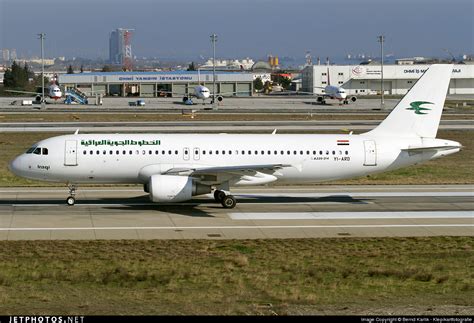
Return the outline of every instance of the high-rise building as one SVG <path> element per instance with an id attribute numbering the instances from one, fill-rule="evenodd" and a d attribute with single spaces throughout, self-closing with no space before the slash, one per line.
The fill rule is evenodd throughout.
<path id="1" fill-rule="evenodd" d="M 9 61 L 10 59 L 10 53 L 9 49 L 3 49 L 2 51 L 2 55 L 3 61 Z"/>
<path id="2" fill-rule="evenodd" d="M 16 49 L 12 49 L 10 52 L 10 59 L 12 60 L 16 60 L 17 58 L 17 56 Z"/>
<path id="3" fill-rule="evenodd" d="M 109 40 L 109 61 L 111 64 L 122 65 L 129 70 L 131 69 L 132 61 L 131 38 L 131 33 L 132 29 L 117 28 L 117 29 L 111 32 Z"/>

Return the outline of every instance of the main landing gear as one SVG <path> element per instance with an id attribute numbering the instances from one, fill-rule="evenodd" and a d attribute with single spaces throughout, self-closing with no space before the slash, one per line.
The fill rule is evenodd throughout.
<path id="1" fill-rule="evenodd" d="M 226 193 L 224 191 L 220 190 L 215 190 L 214 193 L 214 197 L 216 201 L 221 203 L 224 208 L 228 208 L 230 209 L 235 207 L 236 205 L 236 199 L 231 195 L 226 195 Z"/>
<path id="2" fill-rule="evenodd" d="M 66 200 L 67 205 L 69 206 L 73 206 L 75 203 L 76 185 L 72 184 L 69 184 L 68 187 L 69 191 L 69 195 L 67 199 Z"/>

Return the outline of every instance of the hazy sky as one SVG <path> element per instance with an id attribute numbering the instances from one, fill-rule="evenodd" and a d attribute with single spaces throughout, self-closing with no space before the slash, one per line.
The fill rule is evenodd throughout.
<path id="1" fill-rule="evenodd" d="M 212 55 L 209 35 L 215 32 L 219 36 L 216 48 L 216 57 L 244 57 L 261 58 L 269 54 L 302 58 L 307 50 L 311 51 L 313 57 L 340 57 L 348 53 L 379 54 L 378 34 L 386 35 L 385 52 L 399 56 L 434 56 L 449 57 L 444 48 L 456 55 L 473 53 L 474 34 L 473 28 L 474 0 L 312 0 L 128 0 L 0 0 L 0 48 L 16 48 L 18 55 L 39 55 L 40 42 L 35 35 L 40 32 L 46 32 L 45 50 L 46 56 L 74 56 L 94 58 L 108 58 L 108 39 L 110 31 L 118 27 L 133 28 L 132 47 L 134 55 L 163 58 L 176 57 L 180 59 Z"/>

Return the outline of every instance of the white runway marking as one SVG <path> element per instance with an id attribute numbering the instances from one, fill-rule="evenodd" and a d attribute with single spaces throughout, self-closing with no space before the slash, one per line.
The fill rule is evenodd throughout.
<path id="1" fill-rule="evenodd" d="M 197 230 L 219 229 L 223 230 L 230 229 L 230 230 L 237 229 L 294 229 L 317 228 L 392 228 L 415 227 L 474 227 L 474 224 L 412 224 L 404 225 L 393 224 L 389 225 L 303 225 L 285 226 L 281 225 L 259 226 L 180 226 L 144 227 L 64 227 L 60 228 L 48 227 L 43 227 L 33 228 L 29 227 L 7 228 L 0 228 L 0 231 L 59 231 L 90 230 Z"/>
<path id="2" fill-rule="evenodd" d="M 343 219 L 351 219 L 355 220 L 364 219 L 397 219 L 446 218 L 469 218 L 474 219 L 474 211 L 396 211 L 394 212 L 387 211 L 383 212 L 313 212 L 263 213 L 229 213 L 230 218 L 234 220 L 283 220 L 322 219 L 326 220 Z"/>

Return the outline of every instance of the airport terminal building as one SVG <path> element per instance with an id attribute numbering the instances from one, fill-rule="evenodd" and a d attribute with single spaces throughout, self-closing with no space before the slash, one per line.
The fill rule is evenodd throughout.
<path id="1" fill-rule="evenodd" d="M 198 73 L 197 71 L 171 71 L 169 72 L 97 72 L 70 74 L 62 74 L 58 76 L 59 84 L 67 89 L 70 88 L 77 88 L 85 92 L 96 91 L 100 91 L 108 96 L 131 96 L 150 97 L 165 96 L 167 92 L 172 92 L 174 96 L 183 95 L 194 92 L 194 87 L 201 83 L 213 91 L 213 76 L 212 72 L 206 71 Z M 216 93 L 224 93 L 237 92 L 235 96 L 251 96 L 253 91 L 253 75 L 250 73 L 216 71 Z"/>
<path id="2" fill-rule="evenodd" d="M 364 65 L 314 65 L 305 67 L 302 73 L 302 91 L 317 93 L 322 93 L 322 89 L 328 84 L 328 76 L 331 85 L 342 86 L 348 94 L 357 95 L 363 95 L 380 94 L 381 90 L 381 68 L 380 64 L 370 64 Z M 430 65 L 384 65 L 383 75 L 384 81 L 384 94 L 404 95 L 413 85 Z M 474 94 L 474 65 L 470 64 L 457 64 L 453 66 L 453 72 L 449 87 L 449 94 Z"/>

